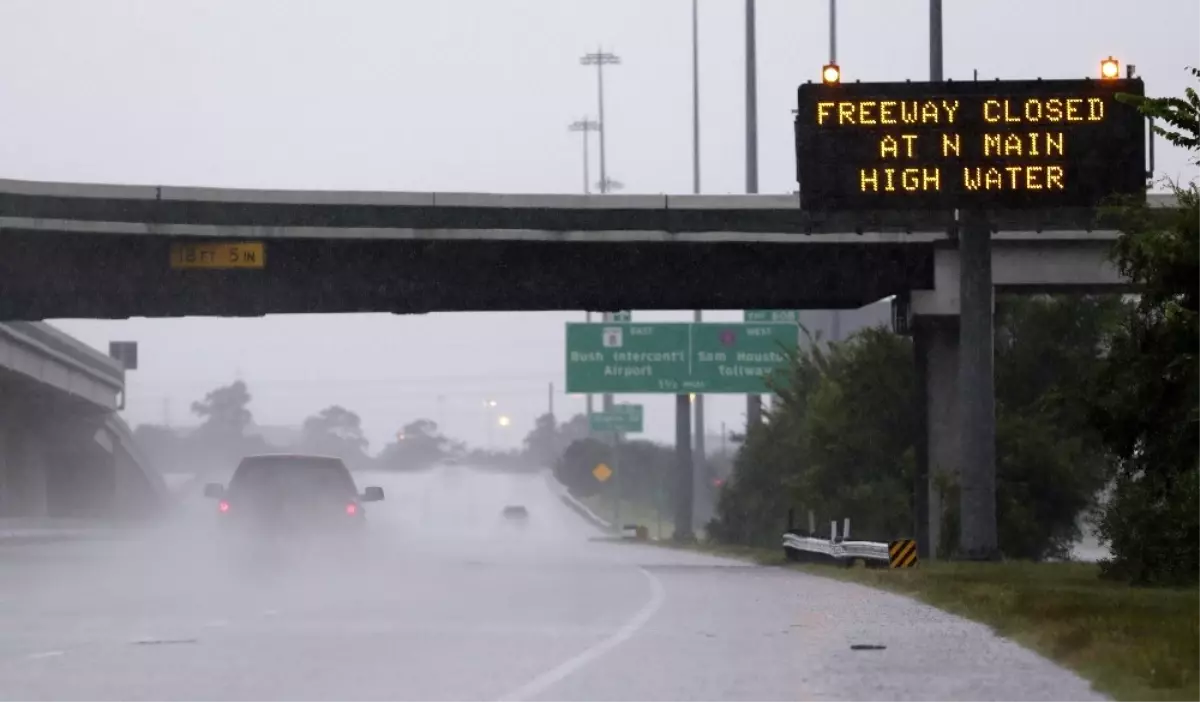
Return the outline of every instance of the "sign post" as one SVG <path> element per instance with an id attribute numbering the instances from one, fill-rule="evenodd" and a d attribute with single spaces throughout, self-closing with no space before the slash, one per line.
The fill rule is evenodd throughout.
<path id="1" fill-rule="evenodd" d="M 620 516 L 621 488 L 621 476 L 622 470 L 620 464 L 620 440 L 621 436 L 619 431 L 612 431 L 612 438 L 613 453 L 611 461 L 613 465 L 614 472 L 613 487 L 613 507 L 614 515 L 613 526 L 619 535 L 622 533 L 622 528 Z"/>
<path id="2" fill-rule="evenodd" d="M 622 433 L 641 433 L 644 429 L 644 409 L 642 405 L 632 404 L 614 404 L 610 410 L 593 413 L 589 418 L 589 429 L 594 433 L 610 432 L 612 436 L 613 453 L 610 461 L 612 465 L 611 470 L 605 466 L 604 477 L 595 476 L 603 482 L 612 477 L 612 487 L 614 520 L 613 525 L 619 532 L 621 528 L 620 517 L 621 483 L 620 446 Z"/>

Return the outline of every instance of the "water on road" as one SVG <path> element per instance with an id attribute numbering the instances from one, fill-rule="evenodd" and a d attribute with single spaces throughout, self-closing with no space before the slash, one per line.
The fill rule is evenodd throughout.
<path id="1" fill-rule="evenodd" d="M 978 626 L 901 598 L 830 580 L 669 549 L 609 542 L 561 502 L 543 474 L 507 474 L 450 466 L 416 474 L 357 474 L 358 486 L 381 485 L 388 500 L 368 506 L 369 531 L 363 547 L 336 552 L 290 552 L 288 558 L 255 565 L 233 560 L 214 540 L 214 503 L 185 499 L 177 521 L 140 538 L 0 547 L 0 698 L 13 699 L 165 700 L 170 699 L 353 699 L 482 700 L 1095 699 L 1086 682 Z M 523 504 L 530 515 L 524 524 L 503 519 L 502 509 Z"/>

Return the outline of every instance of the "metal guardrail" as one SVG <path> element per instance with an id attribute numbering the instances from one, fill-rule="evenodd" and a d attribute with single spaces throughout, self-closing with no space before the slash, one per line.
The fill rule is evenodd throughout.
<path id="1" fill-rule="evenodd" d="M 782 540 L 782 545 L 789 560 L 826 560 L 852 562 L 856 560 L 871 561 L 886 565 L 889 561 L 889 544 L 885 542 L 855 541 L 840 541 L 800 535 L 792 533 L 784 533 Z"/>

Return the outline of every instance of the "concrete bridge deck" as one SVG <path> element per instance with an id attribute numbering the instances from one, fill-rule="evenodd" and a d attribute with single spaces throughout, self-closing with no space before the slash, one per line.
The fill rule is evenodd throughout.
<path id="1" fill-rule="evenodd" d="M 281 191 L 44 183 L 0 180 L 0 319 L 208 315 L 256 316 L 269 313 L 378 311 L 417 313 L 434 311 L 664 309 L 853 309 L 891 295 L 935 288 L 952 263 L 934 250 L 954 250 L 953 216 L 938 211 L 815 215 L 801 211 L 792 195 L 653 195 L 613 196 Z M 996 246 L 1016 253 L 998 257 L 997 285 L 1009 279 L 1027 289 L 1110 286 L 1119 282 L 1105 265 L 1106 251 L 1117 233 L 1097 228 L 1095 211 L 994 213 Z M 169 264 L 173 244 L 258 241 L 265 247 L 264 267 L 246 270 L 173 270 Z"/>

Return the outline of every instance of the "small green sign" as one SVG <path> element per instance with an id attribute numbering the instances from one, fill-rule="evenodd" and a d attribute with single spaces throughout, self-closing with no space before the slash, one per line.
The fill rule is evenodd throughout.
<path id="1" fill-rule="evenodd" d="M 602 324 L 567 323 L 566 375 L 567 393 L 717 393 L 762 394 L 770 392 L 765 377 L 787 363 L 787 354 L 795 350 L 797 343 L 796 325 L 789 323 L 713 323 Z"/>
<path id="2" fill-rule="evenodd" d="M 632 321 L 632 312 L 628 310 L 611 312 L 608 321 L 622 323 L 627 323 Z"/>
<path id="3" fill-rule="evenodd" d="M 605 432 L 638 433 L 643 432 L 643 406 L 634 404 L 620 404 L 612 406 L 610 411 L 593 412 L 589 418 L 589 424 L 591 431 L 596 433 Z"/>
<path id="4" fill-rule="evenodd" d="M 799 323 L 799 310 L 744 310 L 744 322 L 769 322 L 792 323 Z"/>

